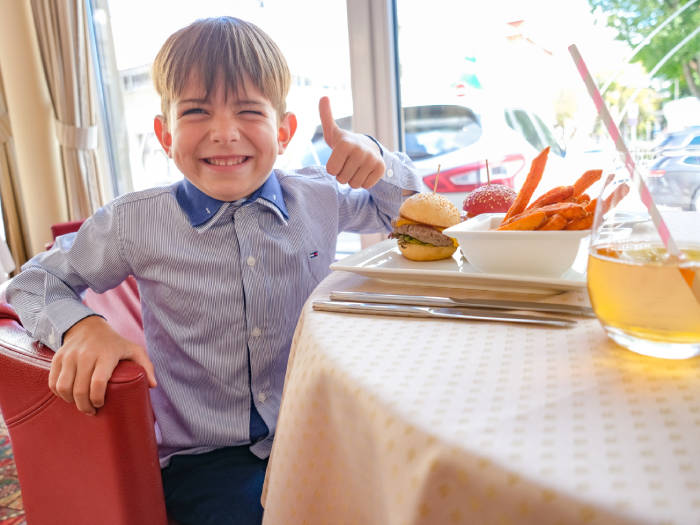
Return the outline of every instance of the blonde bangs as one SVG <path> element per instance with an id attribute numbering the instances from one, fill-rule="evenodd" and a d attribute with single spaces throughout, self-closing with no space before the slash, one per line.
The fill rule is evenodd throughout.
<path id="1" fill-rule="evenodd" d="M 274 106 L 280 117 L 286 112 L 286 99 L 291 81 L 289 70 L 281 51 L 271 38 L 255 25 L 232 17 L 221 17 L 199 20 L 171 35 L 160 50 L 153 64 L 152 74 L 155 87 L 161 98 L 161 111 L 166 118 L 172 101 L 178 98 L 190 78 L 194 77 L 200 81 L 208 98 L 220 74 L 224 80 L 226 92 L 239 93 L 246 76 Z"/>

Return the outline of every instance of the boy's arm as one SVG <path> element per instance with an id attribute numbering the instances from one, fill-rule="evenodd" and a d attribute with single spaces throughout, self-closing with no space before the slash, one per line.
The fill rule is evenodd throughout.
<path id="1" fill-rule="evenodd" d="M 53 357 L 49 376 L 49 387 L 52 392 L 67 402 L 74 402 L 79 410 L 87 414 L 94 415 L 97 409 L 103 406 L 107 384 L 115 368 L 120 360 L 130 359 L 144 367 L 150 387 L 156 386 L 154 368 L 144 348 L 122 337 L 113 330 L 104 319 L 98 316 L 90 316 L 79 321 L 65 332 L 64 343 Z"/>
<path id="2" fill-rule="evenodd" d="M 409 158 L 401 152 L 389 152 L 384 149 L 383 156 L 386 167 L 385 173 L 377 183 L 367 190 L 356 190 L 346 187 L 338 187 L 339 217 L 339 231 L 362 233 L 389 232 L 392 228 L 391 221 L 398 216 L 400 206 L 406 197 L 421 191 L 421 183 Z"/>
<path id="3" fill-rule="evenodd" d="M 123 359 L 130 359 L 144 366 L 151 387 L 156 385 L 153 367 L 144 348 L 121 337 L 99 316 L 81 302 L 80 295 L 88 287 L 99 293 L 115 287 L 130 274 L 130 269 L 122 254 L 118 223 L 111 206 L 106 206 L 86 221 L 77 233 L 58 237 L 51 250 L 38 255 L 23 266 L 23 271 L 10 282 L 5 297 L 13 305 L 26 329 L 35 337 L 55 351 L 49 375 L 49 386 L 52 392 L 68 402 L 74 402 L 79 410 L 91 415 L 103 404 L 107 382 L 118 362 Z"/>
<path id="4" fill-rule="evenodd" d="M 121 255 L 115 217 L 111 206 L 100 209 L 93 217 L 86 220 L 80 230 L 76 233 L 58 237 L 50 250 L 37 255 L 24 265 L 21 273 L 12 279 L 6 291 L 6 299 L 16 310 L 24 326 L 33 336 L 55 351 L 61 346 L 65 332 L 76 323 L 86 317 L 96 315 L 92 310 L 82 304 L 80 296 L 88 286 L 99 293 L 116 286 L 130 274 L 129 267 Z"/>
<path id="5" fill-rule="evenodd" d="M 366 233 L 391 230 L 391 220 L 397 216 L 399 207 L 406 197 L 421 190 L 422 185 L 410 158 L 402 152 L 392 153 L 383 148 L 376 139 L 339 128 L 333 119 L 328 98 L 322 97 L 319 107 L 324 137 L 332 152 L 326 165 L 326 171 L 335 177 L 338 182 L 350 185 L 338 188 L 339 212 L 339 231 Z"/>

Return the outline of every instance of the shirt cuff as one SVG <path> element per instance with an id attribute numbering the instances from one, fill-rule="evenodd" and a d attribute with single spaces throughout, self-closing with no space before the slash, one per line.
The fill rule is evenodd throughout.
<path id="1" fill-rule="evenodd" d="M 404 152 L 391 152 L 384 150 L 383 159 L 386 167 L 385 172 L 380 180 L 402 189 L 421 193 L 423 184 L 411 159 Z"/>
<path id="2" fill-rule="evenodd" d="M 377 146 L 379 149 L 380 154 L 383 158 L 384 154 L 384 150 L 378 140 L 372 136 L 368 134 L 365 134 L 365 136 L 372 140 Z"/>
<path id="3" fill-rule="evenodd" d="M 46 306 L 44 314 L 37 327 L 35 335 L 41 342 L 56 352 L 62 346 L 65 333 L 74 325 L 78 322 L 87 317 L 95 315 L 99 315 L 83 304 L 73 299 L 66 299 L 54 302 Z"/>

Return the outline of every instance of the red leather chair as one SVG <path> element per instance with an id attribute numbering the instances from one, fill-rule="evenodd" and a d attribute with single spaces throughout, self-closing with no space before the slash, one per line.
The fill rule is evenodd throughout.
<path id="1" fill-rule="evenodd" d="M 53 352 L 30 338 L 10 305 L 0 303 L 0 410 L 8 428 L 28 523 L 34 525 L 167 525 L 167 520 L 147 380 L 143 368 L 130 361 L 120 361 L 108 385 L 105 404 L 94 417 L 82 414 L 76 408 L 53 395 L 48 388 L 48 374 Z M 143 345 L 140 305 L 135 281 L 131 277 L 118 287 L 100 295 L 88 292 L 84 302 L 102 314 L 121 335 Z"/>

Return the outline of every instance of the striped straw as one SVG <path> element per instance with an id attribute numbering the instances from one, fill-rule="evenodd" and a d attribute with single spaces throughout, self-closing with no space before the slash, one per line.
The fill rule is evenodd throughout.
<path id="1" fill-rule="evenodd" d="M 658 233 L 668 252 L 673 256 L 680 258 L 682 254 L 671 234 L 669 229 L 655 204 L 647 187 L 642 177 L 638 174 L 636 165 L 614 121 L 611 116 L 593 79 L 583 59 L 575 45 L 570 45 L 568 49 L 594 103 L 599 115 L 603 121 L 617 149 L 624 157 L 626 167 L 632 180 L 636 182 L 639 190 L 642 202 L 645 204 Z M 689 280 L 686 271 L 683 277 L 690 287 L 697 301 L 700 302 L 700 272 L 696 270 Z"/>

